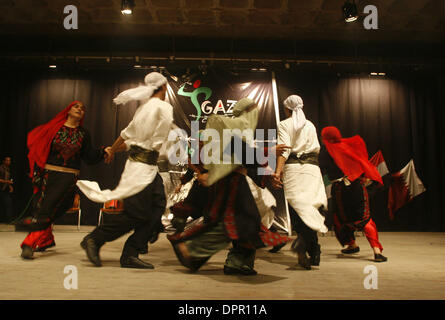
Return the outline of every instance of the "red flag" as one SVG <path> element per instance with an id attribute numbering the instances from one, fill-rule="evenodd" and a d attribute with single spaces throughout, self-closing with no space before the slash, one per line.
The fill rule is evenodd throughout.
<path id="1" fill-rule="evenodd" d="M 391 181 L 391 176 L 387 166 L 385 160 L 381 151 L 379 149 L 373 156 L 369 161 L 376 167 L 379 173 L 382 178 L 384 186 L 387 187 L 390 185 Z"/>
<path id="2" fill-rule="evenodd" d="M 396 173 L 392 175 L 392 181 L 391 185 L 389 189 L 388 198 L 388 208 L 390 219 L 393 220 L 395 211 L 396 211 L 412 200 L 413 198 L 422 193 L 426 190 L 422 182 L 418 177 L 415 171 L 414 161 L 410 159 L 410 161 L 403 169 Z"/>
<path id="3" fill-rule="evenodd" d="M 380 150 L 376 152 L 376 153 L 369 161 L 376 167 L 378 171 L 381 176 L 382 177 L 389 173 L 386 163 L 384 159 L 381 151 Z"/>

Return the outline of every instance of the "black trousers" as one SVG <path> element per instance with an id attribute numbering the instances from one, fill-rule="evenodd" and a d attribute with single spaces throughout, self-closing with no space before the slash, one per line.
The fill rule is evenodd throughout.
<path id="1" fill-rule="evenodd" d="M 302 220 L 293 208 L 289 204 L 289 211 L 292 225 L 292 229 L 297 232 L 298 236 L 304 240 L 306 247 L 307 253 L 311 256 L 315 255 L 319 249 L 318 238 L 317 232 L 308 227 Z"/>
<path id="2" fill-rule="evenodd" d="M 8 223 L 12 221 L 13 217 L 13 208 L 12 199 L 10 193 L 6 191 L 0 191 L 0 215 L 3 219 L 2 218 L 3 221 Z"/>
<path id="3" fill-rule="evenodd" d="M 153 237 L 153 233 L 158 232 L 161 219 L 166 207 L 166 201 L 163 183 L 161 176 L 157 174 L 153 182 L 140 192 L 124 200 L 124 210 L 121 214 L 110 216 L 103 225 L 99 226 L 91 233 L 86 237 L 92 238 L 99 247 L 106 243 L 114 240 L 133 230 L 133 234 L 126 240 L 121 257 L 121 262 L 125 259 L 131 256 L 138 257 L 138 251 L 146 246 L 149 239 Z"/>

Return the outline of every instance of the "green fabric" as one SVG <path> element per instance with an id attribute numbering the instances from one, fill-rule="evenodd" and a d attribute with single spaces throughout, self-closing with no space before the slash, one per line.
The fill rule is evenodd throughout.
<path id="1" fill-rule="evenodd" d="M 185 243 L 191 256 L 194 258 L 208 258 L 212 256 L 221 250 L 225 249 L 231 241 L 226 235 L 224 229 L 223 223 L 221 222 L 216 225 L 208 231 L 199 235 L 191 240 L 186 241 Z"/>
<path id="2" fill-rule="evenodd" d="M 227 236 L 224 230 L 225 229 L 222 221 L 208 231 L 199 235 L 191 240 L 186 241 L 185 243 L 192 258 L 199 259 L 209 258 L 218 252 L 226 248 L 231 241 Z M 256 250 L 254 249 L 249 249 L 242 247 L 235 242 L 233 242 L 233 246 L 228 253 L 225 263 L 226 266 L 239 269 L 244 266 L 253 269 L 255 260 Z"/>
<path id="3" fill-rule="evenodd" d="M 233 248 L 230 250 L 225 263 L 226 266 L 239 269 L 246 266 L 251 269 L 254 269 L 254 263 L 255 259 L 256 251 L 255 249 L 250 249 L 244 248 L 236 244 L 234 244 Z"/>
<path id="4" fill-rule="evenodd" d="M 242 131 L 248 129 L 252 130 L 252 141 L 246 141 L 249 145 L 253 140 L 253 135 L 257 125 L 259 112 L 257 108 L 246 112 L 248 108 L 256 104 L 253 100 L 247 98 L 243 98 L 236 103 L 233 110 L 234 118 L 232 118 L 220 115 L 214 115 L 209 118 L 207 124 L 206 129 L 212 129 L 218 132 L 220 138 L 219 145 L 220 146 L 219 153 L 220 163 L 217 164 L 213 163 L 207 164 L 203 167 L 208 170 L 208 184 L 209 186 L 233 172 L 241 164 L 227 163 L 223 163 L 223 152 L 230 143 L 230 139 L 223 139 L 223 129 L 238 129 Z M 212 142 L 210 139 L 205 145 Z M 242 140 L 246 140 L 244 136 Z"/>

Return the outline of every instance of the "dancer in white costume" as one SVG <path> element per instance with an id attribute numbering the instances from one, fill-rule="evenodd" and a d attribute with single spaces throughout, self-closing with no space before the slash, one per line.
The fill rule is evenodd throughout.
<path id="1" fill-rule="evenodd" d="M 321 251 L 318 242 L 317 232 L 324 233 L 328 231 L 324 223 L 325 217 L 318 212 L 321 207 L 327 208 L 327 199 L 320 169 L 318 165 L 318 155 L 320 148 L 315 127 L 305 116 L 303 110 L 303 100 L 298 95 L 291 95 L 284 101 L 285 111 L 288 118 L 280 122 L 278 143 L 291 146 L 291 150 L 287 150 L 278 158 L 275 176 L 276 183 L 283 182 L 285 195 L 287 199 L 293 227 L 298 232 L 298 239 L 293 245 L 293 249 L 298 253 L 300 265 L 309 270 L 312 265 L 319 265 Z M 306 251 L 309 255 L 309 260 L 306 255 Z"/>
<path id="2" fill-rule="evenodd" d="M 97 266 L 101 266 L 101 261 L 99 257 L 99 249 L 106 242 L 112 241 L 134 229 L 133 235 L 129 237 L 124 246 L 120 261 L 122 267 L 152 269 L 154 266 L 139 259 L 138 254 L 159 227 L 166 203 L 163 181 L 158 172 L 157 162 L 160 148 L 166 141 L 173 122 L 173 109 L 171 105 L 164 101 L 167 88 L 167 79 L 159 73 L 153 72 L 145 76 L 145 85 L 122 92 L 113 100 L 117 104 L 124 104 L 133 100 L 141 101 L 141 105 L 137 110 L 132 121 L 123 131 L 110 149 L 112 159 L 113 153 L 127 150 L 129 155 L 118 186 L 113 190 L 101 190 L 96 182 L 82 180 L 77 182 L 78 187 L 90 200 L 101 203 L 114 199 L 124 199 L 124 212 L 108 223 L 97 227 L 94 231 L 85 237 L 81 244 L 85 250 L 90 261 Z"/>

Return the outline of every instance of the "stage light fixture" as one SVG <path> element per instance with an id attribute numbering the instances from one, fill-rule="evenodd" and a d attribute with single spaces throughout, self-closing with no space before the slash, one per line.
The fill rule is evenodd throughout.
<path id="1" fill-rule="evenodd" d="M 122 0 L 121 5 L 121 13 L 124 15 L 131 15 L 135 6 L 134 0 Z"/>
<path id="2" fill-rule="evenodd" d="M 49 68 L 51 69 L 55 69 L 58 67 L 55 65 L 49 65 Z"/>
<path id="3" fill-rule="evenodd" d="M 140 65 L 134 65 L 135 66 L 133 67 L 137 69 L 143 67 Z"/>
<path id="4" fill-rule="evenodd" d="M 358 18 L 358 10 L 354 0 L 352 2 L 352 3 L 348 0 L 344 3 L 344 4 L 342 8 L 343 14 L 345 21 L 349 23 L 350 22 L 356 21 Z"/>

